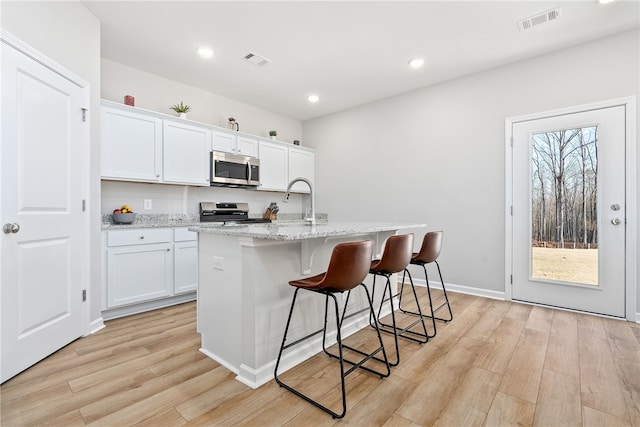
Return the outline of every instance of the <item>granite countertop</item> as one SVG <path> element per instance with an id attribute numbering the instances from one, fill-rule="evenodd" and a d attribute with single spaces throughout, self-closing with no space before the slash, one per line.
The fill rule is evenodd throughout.
<path id="1" fill-rule="evenodd" d="M 133 224 L 116 224 L 112 222 L 111 215 L 107 214 L 102 216 L 102 221 L 101 230 L 121 230 L 141 228 L 164 228 L 187 227 L 220 227 L 223 223 L 200 222 L 198 214 L 137 214 Z M 274 223 L 283 224 L 300 223 L 302 219 L 302 214 L 288 214 L 279 214 L 279 219 Z M 326 222 L 328 217 L 327 214 L 317 214 L 318 221 Z M 249 218 L 260 218 L 261 216 L 257 214 L 253 215 L 249 214 Z"/>
<path id="2" fill-rule="evenodd" d="M 199 220 L 199 215 L 191 214 L 137 214 L 133 224 L 116 224 L 112 222 L 111 215 L 102 215 L 102 230 L 113 230 L 139 228 L 154 228 L 177 227 L 186 227 L 197 226 L 201 224 Z"/>
<path id="3" fill-rule="evenodd" d="M 256 224 L 225 226 L 215 225 L 202 225 L 188 228 L 195 232 L 272 240 L 287 241 L 362 234 L 405 229 L 424 228 L 427 224 L 422 224 L 363 222 L 326 222 L 318 223 L 314 226 L 305 224 L 299 221 L 285 223 Z"/>

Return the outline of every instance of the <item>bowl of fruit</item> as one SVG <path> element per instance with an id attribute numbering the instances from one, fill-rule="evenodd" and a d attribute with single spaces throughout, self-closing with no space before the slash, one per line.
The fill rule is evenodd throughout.
<path id="1" fill-rule="evenodd" d="M 136 214 L 132 210 L 128 205 L 123 205 L 121 208 L 113 210 L 112 219 L 115 224 L 131 224 L 135 219 Z"/>

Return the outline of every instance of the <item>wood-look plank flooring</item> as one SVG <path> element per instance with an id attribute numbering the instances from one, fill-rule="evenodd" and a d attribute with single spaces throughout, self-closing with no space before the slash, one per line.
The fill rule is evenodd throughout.
<path id="1" fill-rule="evenodd" d="M 401 362 L 385 380 L 358 370 L 347 377 L 347 416 L 338 421 L 271 382 L 254 391 L 234 379 L 235 375 L 198 351 L 200 340 L 195 328 L 195 302 L 105 322 L 107 327 L 92 336 L 81 338 L 0 386 L 0 423 L 3 427 L 39 425 L 70 426 L 305 426 L 310 425 L 399 426 L 640 426 L 640 324 L 460 294 L 450 293 L 455 319 L 447 324 L 439 323 L 437 336 L 424 346 L 401 339 Z M 340 402 L 335 361 L 320 354 L 282 375 L 285 379 L 309 391 L 337 409 Z M 375 335 L 366 329 L 348 338 L 351 344 L 370 345 Z"/>

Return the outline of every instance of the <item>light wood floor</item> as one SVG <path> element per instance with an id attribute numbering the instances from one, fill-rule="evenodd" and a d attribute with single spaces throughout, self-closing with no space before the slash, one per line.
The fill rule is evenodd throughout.
<path id="1" fill-rule="evenodd" d="M 268 426 L 346 425 L 361 426 L 471 425 L 606 426 L 640 426 L 640 325 L 632 323 L 453 293 L 454 322 L 439 325 L 438 336 L 424 346 L 406 341 L 401 342 L 401 364 L 384 380 L 359 370 L 347 377 L 347 417 L 338 421 L 271 382 L 254 391 L 233 379 L 235 375 L 198 352 L 199 336 L 195 331 L 195 303 L 186 304 L 107 322 L 105 330 L 76 341 L 1 386 L 0 390 L 2 427 L 46 424 L 63 426 L 102 425 L 110 426 L 253 425 Z M 334 383 L 335 362 L 318 355 L 284 375 L 291 382 L 305 383 L 331 404 L 338 404 L 338 394 L 329 391 Z M 367 343 L 372 335 L 366 329 L 348 339 Z"/>

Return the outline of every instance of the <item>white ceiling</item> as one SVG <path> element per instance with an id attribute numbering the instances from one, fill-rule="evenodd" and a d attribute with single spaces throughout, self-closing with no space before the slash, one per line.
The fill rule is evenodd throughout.
<path id="1" fill-rule="evenodd" d="M 101 22 L 102 57 L 296 119 L 306 120 L 448 80 L 639 27 L 640 23 L 640 2 L 636 0 L 600 5 L 594 0 L 579 1 L 405 1 L 293 1 L 231 1 L 89 1 L 85 4 Z M 561 10 L 560 19 L 519 32 L 517 21 L 559 6 Z M 250 64 L 241 58 L 251 50 L 273 61 L 261 67 Z M 206 61 L 195 54 L 198 45 L 210 45 L 215 51 L 214 58 Z M 424 56 L 427 64 L 420 70 L 410 70 L 407 65 L 409 58 Z M 320 95 L 318 104 L 307 103 L 306 96 L 312 93 Z"/>

